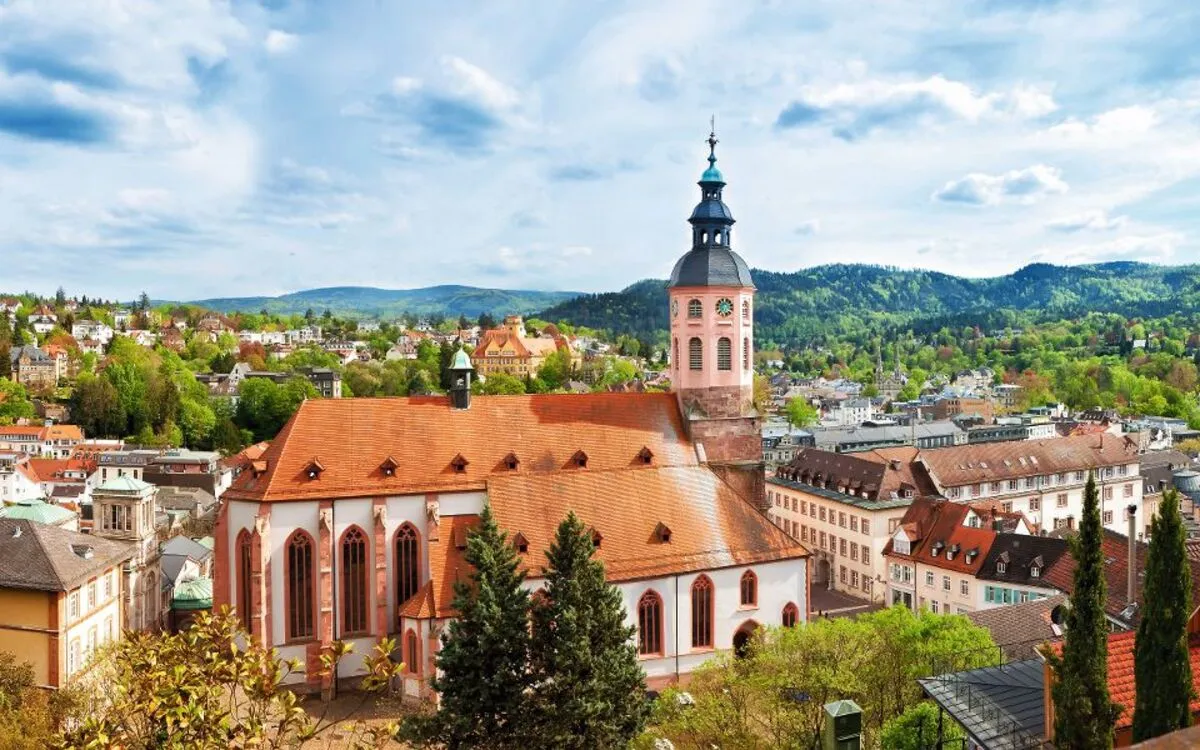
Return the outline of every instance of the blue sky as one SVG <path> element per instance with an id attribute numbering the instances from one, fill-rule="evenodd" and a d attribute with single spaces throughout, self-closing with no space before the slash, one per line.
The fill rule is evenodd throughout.
<path id="1" fill-rule="evenodd" d="M 738 221 L 737 248 L 753 266 L 784 271 L 829 262 L 883 263 L 977 276 L 1004 273 L 1032 261 L 1071 263 L 1124 259 L 1169 263 L 1200 262 L 1200 5 L 1182 0 L 1002 0 L 547 2 L 408 2 L 400 0 L 169 0 L 0 0 L 0 289 L 130 297 L 144 289 L 160 299 L 265 294 L 344 284 L 402 287 L 457 283 L 513 288 L 610 290 L 646 277 L 664 277 L 689 240 L 685 219 L 696 201 L 709 115 L 715 112 L 728 201 Z"/>

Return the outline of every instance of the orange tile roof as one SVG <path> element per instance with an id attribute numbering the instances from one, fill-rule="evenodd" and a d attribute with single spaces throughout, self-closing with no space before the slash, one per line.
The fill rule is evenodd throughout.
<path id="1" fill-rule="evenodd" d="M 90 472 L 91 468 L 88 462 L 81 459 L 58 459 L 30 458 L 28 462 L 29 469 L 37 477 L 39 482 L 50 482 L 63 479 L 63 474 L 67 471 L 79 471 Z"/>
<path id="2" fill-rule="evenodd" d="M 447 397 L 316 399 L 305 401 L 262 456 L 266 472 L 244 472 L 227 492 L 228 498 L 264 501 L 348 497 L 433 491 L 482 490 L 488 477 L 511 473 L 504 461 L 511 452 L 520 460 L 515 475 L 568 471 L 588 472 L 640 465 L 638 455 L 644 446 L 652 451 L 654 465 L 697 465 L 694 448 L 686 436 L 673 393 L 592 393 L 473 397 L 469 410 L 451 410 Z M 571 458 L 579 450 L 587 455 L 587 468 L 571 468 Z M 398 465 L 393 476 L 386 476 L 381 465 L 390 455 Z M 309 479 L 307 469 L 316 459 L 322 468 L 317 479 Z M 460 473 L 450 463 L 460 453 L 468 462 Z"/>
<path id="3" fill-rule="evenodd" d="M 525 556 L 530 575 L 538 576 L 545 561 L 543 553 L 551 544 L 560 521 L 571 511 L 603 537 L 597 556 L 605 563 L 609 580 L 620 581 L 740 565 L 806 557 L 809 551 L 783 532 L 737 494 L 735 490 L 705 466 L 673 466 L 515 476 L 497 476 L 488 480 L 488 498 L 499 525 L 511 535 L 523 534 L 529 545 Z M 670 540 L 662 543 L 654 534 L 660 522 L 670 530 Z"/>
<path id="4" fill-rule="evenodd" d="M 465 541 L 467 532 L 479 524 L 479 516 L 469 515 L 455 516 L 442 516 L 439 532 L 439 539 L 428 543 L 430 571 L 430 579 L 408 600 L 402 604 L 400 612 L 403 617 L 426 619 L 448 617 L 456 614 L 452 607 L 455 581 L 467 581 L 472 570 L 465 559 L 465 548 L 459 549 L 458 544 Z"/>
<path id="5" fill-rule="evenodd" d="M 55 424 L 48 427 L 47 431 L 46 439 L 59 440 L 67 440 L 82 441 L 84 438 L 82 430 L 78 425 L 68 424 Z"/>
<path id="6" fill-rule="evenodd" d="M 940 500 L 917 498 L 906 512 L 901 524 L 910 537 L 916 537 L 912 544 L 910 556 L 895 552 L 891 539 L 885 544 L 884 555 L 912 559 L 927 566 L 974 575 L 978 573 L 996 537 L 996 532 L 990 528 L 977 528 L 963 525 L 970 508 L 966 505 Z M 947 552 L 955 545 L 959 545 L 953 559 L 948 559 Z M 938 543 L 942 544 L 937 554 L 933 554 L 933 546 Z M 968 561 L 968 552 L 975 552 Z"/>
<path id="7" fill-rule="evenodd" d="M 984 482 L 997 482 L 1007 479 L 1050 474 L 1131 463 L 1138 461 L 1138 449 L 1136 443 L 1124 437 L 1101 434 L 1030 441 L 1012 441 L 922 450 L 920 459 L 940 485 L 947 487 Z"/>
<path id="8" fill-rule="evenodd" d="M 1108 639 L 1107 652 L 1108 685 L 1110 700 L 1121 705 L 1122 711 L 1114 726 L 1117 731 L 1132 726 L 1136 700 L 1134 649 L 1136 640 L 1136 631 L 1127 631 L 1110 635 Z M 1189 657 L 1193 679 L 1193 695 L 1200 696 L 1200 639 L 1193 637 L 1189 640 Z M 1189 705 L 1193 715 L 1200 710 L 1200 698 L 1194 697 Z M 1061 656 L 1063 643 L 1055 643 L 1050 646 L 1056 654 Z"/>

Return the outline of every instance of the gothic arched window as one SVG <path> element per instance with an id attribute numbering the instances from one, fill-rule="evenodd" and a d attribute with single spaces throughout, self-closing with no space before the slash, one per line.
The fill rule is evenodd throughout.
<path id="1" fill-rule="evenodd" d="M 713 644 L 714 596 L 714 587 L 712 582 L 706 575 L 700 575 L 693 583 L 691 589 L 692 648 L 711 648 Z"/>
<path id="2" fill-rule="evenodd" d="M 638 601 L 638 646 L 639 654 L 646 655 L 662 654 L 662 629 L 663 625 L 661 596 L 652 591 L 646 591 Z"/>
<path id="3" fill-rule="evenodd" d="M 782 615 L 782 625 L 785 627 L 794 627 L 797 623 L 799 619 L 799 612 L 797 606 L 793 603 L 789 603 L 783 608 Z"/>
<path id="4" fill-rule="evenodd" d="M 419 561 L 420 557 L 419 536 L 412 524 L 405 522 L 396 533 L 394 549 L 395 557 L 396 595 L 396 604 L 397 608 L 417 593 L 419 586 Z"/>
<path id="5" fill-rule="evenodd" d="M 702 317 L 702 302 L 698 299 L 693 299 L 688 302 L 687 315 L 689 319 L 698 319 Z"/>
<path id="6" fill-rule="evenodd" d="M 367 539 L 361 529 L 355 526 L 347 530 L 342 536 L 341 549 L 342 635 L 366 633 L 369 629 L 368 620 L 369 599 L 368 576 Z"/>
<path id="7" fill-rule="evenodd" d="M 702 370 L 703 365 L 702 341 L 699 337 L 694 337 L 689 340 L 689 369 L 695 371 Z"/>
<path id="8" fill-rule="evenodd" d="M 252 610 L 252 553 L 250 533 L 244 529 L 237 536 L 236 546 L 238 563 L 237 572 L 237 615 L 248 633 L 253 633 Z"/>
<path id="9" fill-rule="evenodd" d="M 404 658 L 406 669 L 409 673 L 416 674 L 420 673 L 420 655 L 419 640 L 417 635 L 414 630 L 410 629 L 406 632 L 405 643 Z"/>
<path id="10" fill-rule="evenodd" d="M 719 337 L 717 344 L 717 370 L 728 371 L 732 370 L 732 363 L 731 340 L 727 337 Z"/>
<path id="11" fill-rule="evenodd" d="M 757 576 L 751 571 L 747 570 L 741 577 L 740 588 L 740 602 L 742 606 L 747 607 L 757 606 Z"/>
<path id="12" fill-rule="evenodd" d="M 287 542 L 287 587 L 286 592 L 287 636 L 290 640 L 309 638 L 315 636 L 315 591 L 314 546 L 312 537 L 302 530 L 296 530 Z"/>

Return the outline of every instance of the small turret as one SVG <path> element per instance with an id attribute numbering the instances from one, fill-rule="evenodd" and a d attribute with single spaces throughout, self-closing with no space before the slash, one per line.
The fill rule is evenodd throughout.
<path id="1" fill-rule="evenodd" d="M 450 367 L 451 379 L 450 397 L 452 409 L 468 409 L 470 405 L 470 394 L 473 369 L 470 358 L 461 346 L 455 354 Z"/>

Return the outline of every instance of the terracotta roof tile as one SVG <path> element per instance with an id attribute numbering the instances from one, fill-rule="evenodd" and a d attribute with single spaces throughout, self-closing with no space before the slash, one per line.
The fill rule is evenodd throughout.
<path id="1" fill-rule="evenodd" d="M 883 554 L 913 559 L 925 565 L 942 569 L 977 575 L 997 535 L 991 528 L 977 528 L 964 525 L 971 507 L 943 500 L 916 499 L 906 512 L 902 520 L 902 528 L 916 538 L 909 555 L 903 555 L 894 551 L 891 539 L 885 546 Z"/>
<path id="2" fill-rule="evenodd" d="M 455 581 L 468 581 L 471 569 L 465 558 L 465 547 L 460 549 L 458 545 L 465 541 L 467 533 L 479 524 L 479 518 L 473 515 L 463 516 L 443 516 L 439 531 L 439 540 L 429 542 L 430 581 L 402 607 L 402 614 L 411 617 L 449 617 L 455 614 L 452 605 Z"/>
<path id="3" fill-rule="evenodd" d="M 1053 610 L 1069 602 L 1067 595 L 1057 595 L 1021 603 L 970 612 L 965 615 L 973 623 L 988 630 L 997 646 L 1001 648 L 1006 662 L 1030 658 L 1037 658 L 1036 647 L 1046 642 L 1056 642 L 1062 639 L 1062 628 L 1056 629 L 1051 617 Z"/>
<path id="4" fill-rule="evenodd" d="M 510 473 L 521 475 L 561 471 L 579 449 L 588 455 L 587 472 L 641 465 L 638 453 L 646 446 L 654 453 L 653 466 L 697 465 L 694 449 L 686 437 L 673 393 L 618 394 L 595 393 L 474 397 L 468 410 L 452 410 L 446 397 L 319 399 L 305 401 L 262 456 L 268 468 L 258 476 L 245 471 L 227 493 L 231 499 L 278 500 L 364 496 L 373 494 L 483 489 L 488 478 Z M 304 469 L 318 454 L 324 468 L 317 479 L 309 480 Z M 386 476 L 380 466 L 389 455 L 399 464 L 393 476 Z M 455 471 L 450 462 L 460 453 L 468 462 L 463 471 Z M 514 473 L 503 460 L 512 452 L 521 461 Z"/>
<path id="5" fill-rule="evenodd" d="M 514 476 L 496 476 L 488 481 L 488 497 L 499 524 L 511 535 L 522 534 L 528 542 L 526 561 L 531 575 L 538 575 L 545 560 L 543 552 L 549 547 L 560 521 L 572 510 L 588 526 L 600 532 L 603 540 L 596 556 L 605 563 L 609 580 L 618 581 L 808 556 L 808 550 L 786 535 L 708 468 L 700 465 Z M 660 523 L 670 530 L 670 541 L 662 542 L 654 532 Z"/>
<path id="6" fill-rule="evenodd" d="M 940 486 L 949 487 L 983 482 L 988 483 L 1029 476 L 1043 475 L 1130 463 L 1138 461 L 1138 446 L 1127 438 L 1101 434 L 1030 441 L 1012 441 L 922 450 L 920 459 Z"/>

